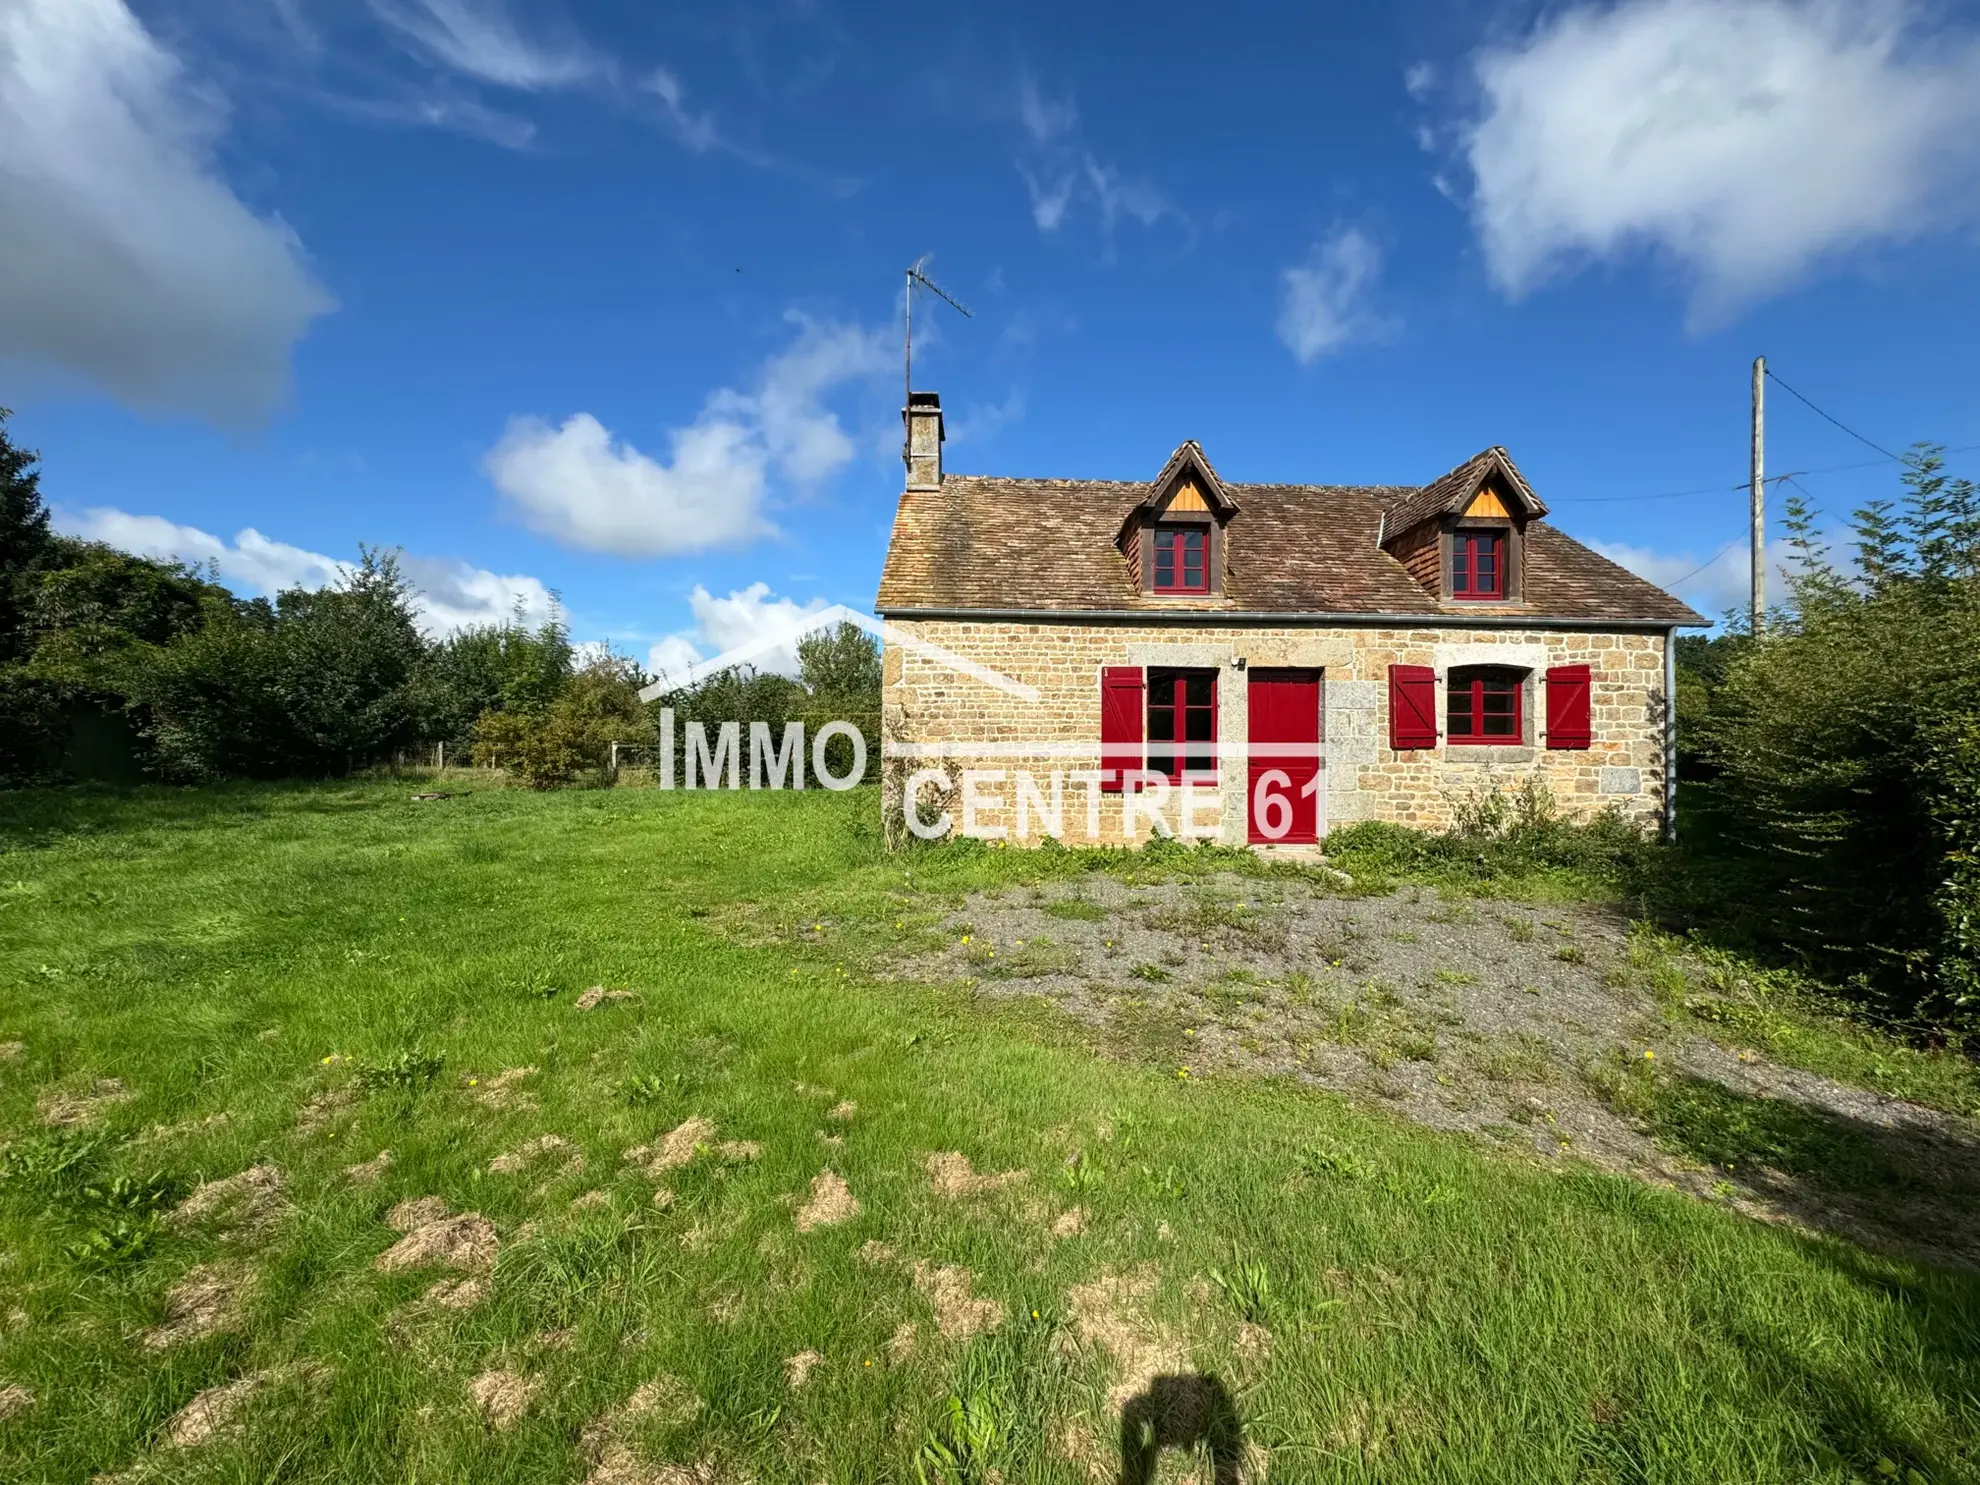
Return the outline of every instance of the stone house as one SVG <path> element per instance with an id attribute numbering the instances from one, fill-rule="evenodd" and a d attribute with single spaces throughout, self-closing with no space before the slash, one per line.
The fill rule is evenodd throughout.
<path id="1" fill-rule="evenodd" d="M 1423 486 L 1248 485 L 1223 481 L 1196 442 L 1184 442 L 1150 481 L 1031 479 L 945 474 L 939 397 L 916 392 L 908 409 L 907 474 L 875 607 L 887 624 L 882 691 L 883 791 L 890 833 L 965 833 L 1020 843 L 1145 841 L 1153 832 L 1271 848 L 1318 842 L 1332 827 L 1364 819 L 1444 827 L 1467 798 L 1537 782 L 1574 818 L 1613 808 L 1646 829 L 1671 822 L 1675 633 L 1706 622 L 1688 606 L 1547 524 L 1547 509 L 1503 448 L 1487 449 Z"/>

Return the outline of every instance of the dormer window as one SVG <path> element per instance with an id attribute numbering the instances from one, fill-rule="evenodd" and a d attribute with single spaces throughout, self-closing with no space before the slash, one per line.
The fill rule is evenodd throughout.
<path id="1" fill-rule="evenodd" d="M 1209 528 L 1203 525 L 1159 525 L 1154 530 L 1153 590 L 1157 593 L 1184 594 L 1209 592 Z"/>
<path id="2" fill-rule="evenodd" d="M 1460 530 L 1453 535 L 1453 557 L 1451 579 L 1451 595 L 1454 600 L 1503 600 L 1506 596 L 1506 543 L 1503 533 Z"/>

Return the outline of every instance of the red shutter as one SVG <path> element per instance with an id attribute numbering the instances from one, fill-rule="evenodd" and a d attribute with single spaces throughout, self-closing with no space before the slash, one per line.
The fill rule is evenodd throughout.
<path id="1" fill-rule="evenodd" d="M 1552 667 L 1546 673 L 1546 747 L 1555 750 L 1588 749 L 1592 742 L 1591 709 L 1591 668 L 1586 664 Z"/>
<path id="2" fill-rule="evenodd" d="M 1390 747 L 1396 750 L 1425 749 L 1435 747 L 1437 739 L 1435 673 L 1429 666 L 1391 665 L 1389 672 Z"/>
<path id="3" fill-rule="evenodd" d="M 1107 775 L 1102 784 L 1103 792 L 1121 792 L 1123 772 L 1143 768 L 1144 702 L 1144 675 L 1141 667 L 1103 667 L 1101 674 L 1101 768 Z"/>

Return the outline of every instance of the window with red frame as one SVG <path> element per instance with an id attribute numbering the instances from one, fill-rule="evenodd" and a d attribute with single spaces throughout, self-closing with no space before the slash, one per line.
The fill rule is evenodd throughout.
<path id="1" fill-rule="evenodd" d="M 1505 553 L 1506 543 L 1502 533 L 1460 531 L 1455 534 L 1452 579 L 1453 598 L 1476 600 L 1503 599 L 1506 595 Z"/>
<path id="2" fill-rule="evenodd" d="M 1193 778 L 1216 778 L 1217 702 L 1216 670 L 1150 668 L 1147 674 L 1146 768 L 1180 785 L 1186 773 Z"/>
<path id="3" fill-rule="evenodd" d="M 1158 526 L 1154 533 L 1154 591 L 1161 593 L 1203 593 L 1209 591 L 1209 570 L 1208 566 L 1209 532 L 1204 526 Z"/>
<path id="4" fill-rule="evenodd" d="M 1516 745 L 1524 741 L 1522 703 L 1524 674 L 1517 670 L 1492 667 L 1459 667 L 1448 672 L 1445 733 L 1450 744 L 1489 744 Z"/>

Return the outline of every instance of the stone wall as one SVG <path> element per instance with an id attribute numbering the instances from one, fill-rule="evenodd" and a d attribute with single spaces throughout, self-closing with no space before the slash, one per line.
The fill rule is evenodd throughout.
<path id="1" fill-rule="evenodd" d="M 1664 634 L 1532 629 L 1239 627 L 898 620 L 891 627 L 917 642 L 885 645 L 883 690 L 884 796 L 890 834 L 899 837 L 904 785 L 917 770 L 938 770 L 947 787 L 921 784 L 923 823 L 947 808 L 957 831 L 1030 843 L 1054 832 L 1068 845 L 1144 841 L 1157 829 L 1240 844 L 1247 840 L 1244 756 L 1223 759 L 1218 786 L 1164 801 L 1160 828 L 1149 815 L 1150 802 L 1099 792 L 1100 670 L 1109 665 L 1216 667 L 1218 673 L 1220 744 L 1246 740 L 1246 672 L 1236 665 L 1313 667 L 1322 671 L 1324 766 L 1322 829 L 1371 818 L 1431 828 L 1449 826 L 1459 803 L 1484 791 L 1511 791 L 1530 778 L 1546 786 L 1566 815 L 1585 819 L 1611 806 L 1646 829 L 1662 819 L 1664 794 Z M 1398 753 L 1388 748 L 1387 667 L 1399 663 L 1431 666 L 1437 673 L 1440 729 L 1446 674 L 1455 665 L 1513 666 L 1527 673 L 1520 746 L 1450 745 Z M 1585 750 L 1547 750 L 1541 677 L 1549 666 L 1590 665 L 1593 746 Z M 1020 697 L 957 669 L 943 651 L 1008 678 L 1025 691 Z M 1062 828 L 1047 826 L 1057 776 Z"/>

